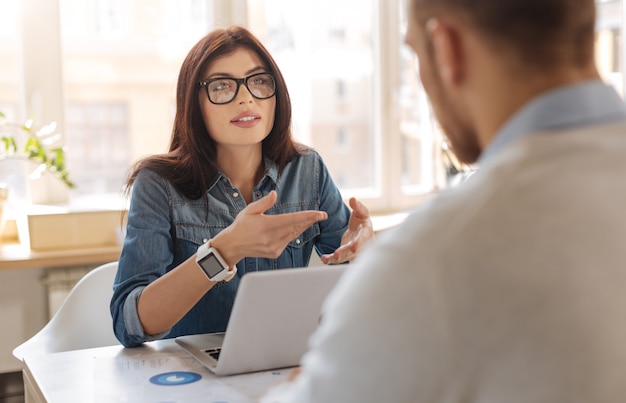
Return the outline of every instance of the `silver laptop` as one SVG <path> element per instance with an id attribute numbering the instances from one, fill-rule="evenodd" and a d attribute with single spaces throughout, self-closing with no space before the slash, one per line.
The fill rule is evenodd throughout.
<path id="1" fill-rule="evenodd" d="M 298 366 L 301 358 L 308 348 L 308 339 L 320 322 L 323 302 L 348 265 L 333 265 L 302 268 L 274 270 L 247 273 L 242 278 L 236 295 L 232 312 L 225 333 L 206 334 L 182 336 L 175 338 L 176 342 L 217 375 L 227 375 Z"/>

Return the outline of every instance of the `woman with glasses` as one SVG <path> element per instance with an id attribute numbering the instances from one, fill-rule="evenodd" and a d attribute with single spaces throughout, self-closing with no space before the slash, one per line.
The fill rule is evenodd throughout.
<path id="1" fill-rule="evenodd" d="M 367 208 L 354 199 L 346 206 L 318 152 L 293 141 L 291 133 L 291 104 L 283 76 L 268 51 L 250 32 L 240 26 L 211 32 L 192 48 L 181 67 L 177 87 L 176 113 L 169 152 L 143 158 L 133 167 L 127 183 L 132 195 L 125 238 L 111 303 L 115 333 L 124 346 L 136 346 L 146 341 L 189 334 L 225 331 L 240 278 L 247 272 L 307 266 L 314 248 L 324 263 L 333 264 L 351 260 L 357 251 L 374 234 Z"/>

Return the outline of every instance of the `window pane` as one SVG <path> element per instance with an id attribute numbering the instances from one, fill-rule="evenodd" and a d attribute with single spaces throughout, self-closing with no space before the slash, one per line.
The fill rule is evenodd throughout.
<path id="1" fill-rule="evenodd" d="M 611 0 L 609 1 L 597 1 L 598 13 L 596 28 L 596 59 L 598 68 L 603 78 L 608 82 L 614 85 L 618 92 L 623 95 L 624 86 L 623 79 L 623 33 L 622 29 L 623 21 L 622 17 L 623 13 L 621 0 Z"/>
<path id="2" fill-rule="evenodd" d="M 71 151 L 68 155 L 68 165 L 74 167 L 82 167 L 82 169 L 73 171 L 72 179 L 81 186 L 81 193 L 106 193 L 120 189 L 120 170 L 128 166 L 129 161 L 127 104 L 114 104 L 81 103 L 68 105 L 67 114 L 68 118 L 66 122 L 68 128 L 66 137 L 67 143 L 71 145 Z"/>
<path id="3" fill-rule="evenodd" d="M 442 137 L 437 131 L 438 127 L 434 118 L 424 90 L 418 76 L 417 60 L 412 50 L 404 44 L 404 35 L 407 23 L 407 5 L 403 4 L 400 10 L 401 20 L 399 37 L 401 41 L 399 48 L 400 69 L 399 76 L 400 80 L 399 101 L 401 144 L 402 174 L 401 183 L 404 193 L 412 194 L 425 192 L 433 188 L 434 174 L 434 167 L 433 158 L 435 154 L 434 143 L 436 138 Z"/>
<path id="4" fill-rule="evenodd" d="M 14 0 L 0 0 L 0 112 L 6 117 L 6 121 L 17 122 L 24 122 L 24 117 L 21 110 L 20 94 L 19 37 L 20 3 Z M 6 214 L 13 215 L 13 210 L 21 202 L 20 197 L 25 194 L 26 188 L 22 178 L 33 168 L 30 164 L 16 161 L 5 160 L 0 162 L 0 182 L 4 186 L 8 186 L 9 203 L 5 208 Z M 15 135 L 19 148 L 23 146 L 24 133 L 17 129 L 0 125 L 0 135 Z"/>
<path id="5" fill-rule="evenodd" d="M 78 186 L 73 197 L 96 192 L 120 192 L 131 163 L 143 155 L 166 152 L 170 137 L 175 109 L 175 88 L 180 66 L 189 49 L 211 29 L 212 2 L 193 0 L 61 0 L 64 96 L 67 101 L 66 114 L 66 137 L 68 148 L 68 165 L 71 174 Z"/>
<path id="6" fill-rule="evenodd" d="M 377 158 L 375 154 L 375 112 L 373 107 L 375 78 L 374 73 L 375 60 L 374 43 L 374 0 L 319 0 L 315 1 L 269 0 L 249 1 L 248 26 L 268 48 L 277 62 L 286 80 L 292 102 L 294 135 L 297 140 L 313 147 L 320 152 L 337 184 L 348 193 L 374 193 L 377 183 Z"/>
<path id="7" fill-rule="evenodd" d="M 18 22 L 20 18 L 19 2 L 12 0 L 0 0 L 0 94 L 0 111 L 12 121 L 24 120 L 20 113 L 20 100 L 19 79 L 20 75 L 19 64 L 19 47 Z"/>

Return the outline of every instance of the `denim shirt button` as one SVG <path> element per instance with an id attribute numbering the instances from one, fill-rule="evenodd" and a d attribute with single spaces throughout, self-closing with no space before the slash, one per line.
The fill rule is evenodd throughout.
<path id="1" fill-rule="evenodd" d="M 298 246 L 301 242 L 300 239 L 296 239 L 296 241 L 295 241 Z"/>
<path id="2" fill-rule="evenodd" d="M 236 198 L 240 195 L 236 192 L 233 192 L 232 197 L 234 198 Z"/>
<path id="3" fill-rule="evenodd" d="M 257 198 L 261 198 L 262 197 L 262 193 L 260 191 L 256 191 L 255 194 Z"/>

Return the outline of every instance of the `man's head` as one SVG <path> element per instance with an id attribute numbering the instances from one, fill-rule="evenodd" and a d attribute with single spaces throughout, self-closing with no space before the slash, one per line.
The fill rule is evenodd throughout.
<path id="1" fill-rule="evenodd" d="M 406 42 L 418 55 L 421 78 L 437 116 L 458 158 L 467 163 L 474 163 L 491 137 L 503 122 L 532 97 L 556 86 L 592 78 L 597 75 L 594 62 L 595 0 L 410 0 L 409 19 Z"/>

